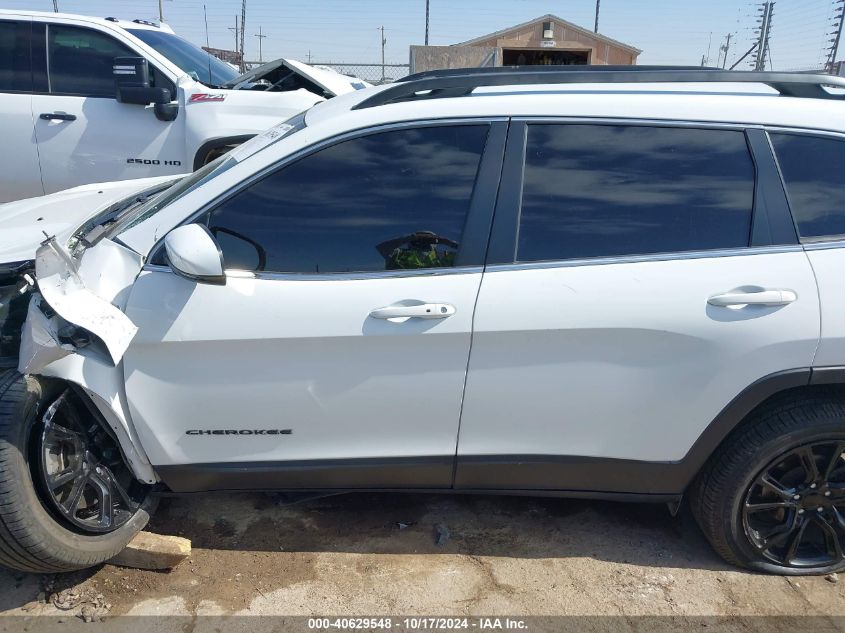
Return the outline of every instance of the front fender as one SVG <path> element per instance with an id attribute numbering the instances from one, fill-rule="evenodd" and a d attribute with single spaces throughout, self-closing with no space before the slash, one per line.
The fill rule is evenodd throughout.
<path id="1" fill-rule="evenodd" d="M 137 435 L 126 405 L 122 357 L 138 329 L 120 308 L 143 263 L 139 255 L 109 240 L 104 240 L 83 253 L 80 265 L 54 238 L 48 238 L 37 251 L 35 276 L 39 288 L 30 301 L 22 333 L 18 368 L 21 373 L 60 379 L 79 386 L 115 434 L 128 465 L 138 480 L 152 484 L 157 478 Z"/>

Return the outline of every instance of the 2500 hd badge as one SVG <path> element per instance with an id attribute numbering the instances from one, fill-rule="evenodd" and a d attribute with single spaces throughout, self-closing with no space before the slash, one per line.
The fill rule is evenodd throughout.
<path id="1" fill-rule="evenodd" d="M 129 164 L 150 165 L 180 166 L 182 164 L 180 160 L 167 160 L 151 159 L 131 158 L 127 158 L 126 162 Z"/>

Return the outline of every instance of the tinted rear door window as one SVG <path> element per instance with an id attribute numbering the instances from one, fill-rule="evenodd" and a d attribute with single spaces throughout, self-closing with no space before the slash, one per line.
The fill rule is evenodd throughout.
<path id="1" fill-rule="evenodd" d="M 845 235 L 845 140 L 790 134 L 770 134 L 785 182 L 792 212 L 801 238 L 820 238 Z"/>
<path id="2" fill-rule="evenodd" d="M 744 134 L 740 131 L 616 125 L 537 124 L 529 126 L 523 197 L 517 256 L 519 261 L 534 261 L 617 256 L 741 247 L 749 245 L 754 193 L 755 172 Z"/>
<path id="3" fill-rule="evenodd" d="M 32 89 L 30 38 L 31 26 L 29 22 L 22 23 L 20 22 L 0 21 L 0 91 L 7 92 L 28 92 Z"/>
<path id="4" fill-rule="evenodd" d="M 292 273 L 331 273 L 452 267 L 459 250 L 489 125 L 458 125 L 389 131 L 352 139 L 327 147 L 273 173 L 230 198 L 208 216 L 208 226 L 220 243 L 227 268 Z"/>

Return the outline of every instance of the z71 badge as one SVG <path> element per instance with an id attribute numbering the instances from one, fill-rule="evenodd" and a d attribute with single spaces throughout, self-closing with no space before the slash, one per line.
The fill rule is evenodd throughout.
<path id="1" fill-rule="evenodd" d="M 197 93 L 190 96 L 189 102 L 223 102 L 226 98 L 226 93 Z"/>

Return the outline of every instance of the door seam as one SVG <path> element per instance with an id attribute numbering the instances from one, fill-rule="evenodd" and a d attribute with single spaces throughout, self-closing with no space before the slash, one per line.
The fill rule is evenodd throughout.
<path id="1" fill-rule="evenodd" d="M 501 192 L 505 167 L 505 158 L 511 131 L 511 120 L 509 117 L 505 134 L 505 141 L 500 160 L 500 171 L 496 195 L 493 204 L 487 242 L 484 254 L 484 260 L 472 312 L 470 338 L 460 403 L 458 425 L 456 434 L 454 456 L 452 470 L 452 476 L 449 488 L 455 489 L 458 461 L 458 452 L 460 444 L 460 439 L 467 385 L 475 334 L 475 323 L 478 303 L 486 274 L 489 250 L 495 223 L 495 213 Z"/>

